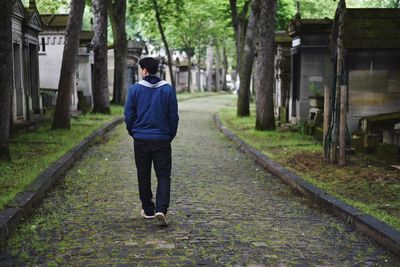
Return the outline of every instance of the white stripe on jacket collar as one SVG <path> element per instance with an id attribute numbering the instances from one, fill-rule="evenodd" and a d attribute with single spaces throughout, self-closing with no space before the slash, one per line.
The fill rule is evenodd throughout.
<path id="1" fill-rule="evenodd" d="M 162 80 L 155 84 L 152 84 L 144 80 L 142 80 L 138 82 L 138 84 L 151 88 L 157 88 L 162 86 L 168 84 L 167 82 Z"/>

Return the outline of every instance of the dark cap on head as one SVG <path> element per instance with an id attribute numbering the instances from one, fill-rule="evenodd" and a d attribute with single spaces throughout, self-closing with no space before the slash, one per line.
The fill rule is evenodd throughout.
<path id="1" fill-rule="evenodd" d="M 146 58 L 142 58 L 139 62 L 140 67 L 143 69 L 146 68 L 150 75 L 151 74 L 156 74 L 158 69 L 159 61 L 151 57 L 144 57 Z"/>

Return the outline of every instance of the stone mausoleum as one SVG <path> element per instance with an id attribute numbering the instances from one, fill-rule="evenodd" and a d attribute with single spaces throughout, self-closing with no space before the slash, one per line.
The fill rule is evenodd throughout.
<path id="1" fill-rule="evenodd" d="M 344 14 L 344 31 L 343 35 L 344 63 L 348 80 L 348 108 L 347 123 L 350 133 L 361 131 L 370 139 L 377 139 L 376 141 L 400 146 L 400 23 L 400 9 L 353 9 L 347 8 Z"/>
<path id="2" fill-rule="evenodd" d="M 134 40 L 128 39 L 127 44 L 127 48 L 126 71 L 126 78 L 125 76 L 126 88 L 127 90 L 133 84 L 139 81 L 140 77 L 139 69 L 138 64 L 140 57 L 141 59 L 142 52 L 146 45 L 143 42 L 139 42 Z M 115 59 L 114 54 L 114 47 L 109 47 L 108 52 L 108 83 L 109 93 L 111 97 L 113 94 L 114 72 Z"/>
<path id="3" fill-rule="evenodd" d="M 288 111 L 290 96 L 291 67 L 291 57 L 290 53 L 291 43 L 291 38 L 286 32 L 282 31 L 275 32 L 275 43 L 274 74 L 275 78 L 274 91 L 274 102 L 275 114 L 279 121 L 279 122 L 284 123 L 288 122 Z"/>
<path id="4" fill-rule="evenodd" d="M 290 122 L 295 123 L 303 122 L 307 121 L 310 115 L 310 97 L 323 96 L 324 86 L 332 87 L 333 67 L 329 47 L 329 38 L 332 27 L 332 19 L 294 19 L 289 24 L 288 31 L 292 41 L 291 54 L 291 85 L 289 103 L 289 113 L 288 117 Z"/>
<path id="5" fill-rule="evenodd" d="M 32 120 L 42 113 L 42 101 L 39 88 L 39 73 L 38 56 L 39 42 L 38 37 L 39 33 L 42 29 L 42 21 L 36 7 L 35 0 L 29 0 L 29 6 L 26 8 L 20 0 L 16 0 L 12 12 L 12 36 L 13 78 L 12 111 L 12 123 L 14 124 Z"/>
<path id="6" fill-rule="evenodd" d="M 41 16 L 44 23 L 43 31 L 39 35 L 40 46 L 39 55 L 40 77 L 40 87 L 46 96 L 46 105 L 51 106 L 55 105 L 56 98 L 55 96 L 58 89 L 65 38 L 65 33 L 68 20 L 68 14 L 48 14 Z M 92 76 L 93 54 L 91 50 L 91 43 L 93 36 L 93 31 L 82 31 L 80 35 L 79 50 L 77 58 L 76 74 L 75 78 L 71 110 L 77 110 L 78 106 L 78 95 L 80 95 L 80 100 L 85 102 L 85 106 L 91 107 L 92 103 Z"/>

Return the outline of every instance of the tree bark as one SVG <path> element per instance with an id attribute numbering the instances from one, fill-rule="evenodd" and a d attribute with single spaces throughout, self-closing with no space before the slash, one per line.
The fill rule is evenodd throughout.
<path id="1" fill-rule="evenodd" d="M 93 112 L 98 113 L 110 114 L 110 105 L 108 87 L 108 78 L 107 55 L 107 0 L 94 0 L 92 1 L 94 13 L 94 29 L 93 48 L 94 52 L 93 93 L 93 101 L 94 103 Z"/>
<path id="2" fill-rule="evenodd" d="M 75 81 L 76 60 L 79 47 L 79 39 L 82 27 L 82 22 L 85 5 L 85 0 L 72 0 L 70 6 L 70 10 L 68 22 L 66 30 L 64 47 L 61 70 L 58 88 L 57 100 L 53 122 L 52 128 L 55 129 L 59 128 L 68 129 L 70 128 L 70 113 L 71 99 L 73 88 Z"/>
<path id="3" fill-rule="evenodd" d="M 245 44 L 246 33 L 248 21 L 247 17 L 250 4 L 251 0 L 245 0 L 244 5 L 240 13 L 238 12 L 237 7 L 237 0 L 230 0 L 230 5 L 232 21 L 232 25 L 234 29 L 235 39 L 236 50 L 237 58 L 236 56 L 237 64 L 236 69 L 240 70 L 239 69 L 241 65 L 242 54 Z"/>
<path id="4" fill-rule="evenodd" d="M 176 89 L 175 85 L 175 81 L 174 76 L 172 65 L 172 59 L 168 44 L 163 27 L 160 13 L 159 6 L 157 2 L 157 0 L 152 0 L 153 6 L 155 13 L 157 23 L 160 34 L 166 51 L 168 61 L 168 65 L 172 87 Z"/>
<path id="5" fill-rule="evenodd" d="M 12 57 L 12 30 L 11 15 L 14 2 L 13 0 L 7 0 L 3 1 L 3 8 L 0 9 L 0 161 L 6 161 L 10 160 L 9 141 L 8 143 L 11 112 L 11 98 L 13 87 Z"/>
<path id="6" fill-rule="evenodd" d="M 327 86 L 325 84 L 324 89 L 324 110 L 323 129 L 323 144 L 324 148 L 326 147 L 327 143 L 327 136 L 329 128 L 330 122 L 330 116 L 331 116 L 330 112 L 331 108 L 330 109 L 331 101 L 331 89 Z M 324 159 L 327 160 L 328 160 L 327 154 L 326 154 L 324 150 Z"/>
<path id="7" fill-rule="evenodd" d="M 332 114 L 333 118 L 333 136 L 331 146 L 331 163 L 338 163 L 338 152 L 337 148 L 339 144 L 339 136 L 340 112 L 341 90 L 343 74 L 343 24 L 344 24 L 343 20 L 344 12 L 346 8 L 345 1 L 341 0 L 338 5 L 337 12 L 336 10 L 337 18 L 337 36 L 336 45 L 335 49 L 337 50 L 336 59 L 336 91 L 335 102 L 334 107 L 336 111 Z"/>
<path id="8" fill-rule="evenodd" d="M 227 59 L 226 46 L 224 42 L 223 47 L 222 53 L 223 57 L 223 60 L 222 65 L 223 63 L 222 76 L 222 89 L 225 91 L 227 91 L 227 82 L 226 77 L 228 70 L 228 61 Z"/>
<path id="9" fill-rule="evenodd" d="M 221 67 L 221 57 L 219 43 L 217 43 L 215 51 L 216 51 L 215 69 L 216 75 L 216 91 L 220 91 L 221 89 L 221 71 L 220 73 Z"/>
<path id="10" fill-rule="evenodd" d="M 240 84 L 239 88 L 239 92 L 237 106 L 237 116 L 239 117 L 250 116 L 250 89 L 251 79 L 254 57 L 256 31 L 255 30 L 256 16 L 254 11 L 257 11 L 257 9 L 251 8 L 249 19 L 246 32 L 245 44 L 243 50 L 240 55 L 241 55 L 239 70 Z"/>
<path id="11" fill-rule="evenodd" d="M 258 130 L 275 130 L 275 124 L 273 96 L 274 70 L 274 43 L 275 29 L 276 7 L 276 0 L 261 0 L 263 1 L 258 1 L 260 12 L 257 23 L 258 29 L 258 44 L 256 66 L 256 77 L 255 81 L 256 101 L 256 123 L 255 128 Z"/>
<path id="12" fill-rule="evenodd" d="M 188 56 L 188 92 L 191 93 L 191 56 Z"/>
<path id="13" fill-rule="evenodd" d="M 213 47 L 211 43 L 207 45 L 207 87 L 207 91 L 211 91 L 213 90 L 212 86 L 213 76 Z"/>
<path id="14" fill-rule="evenodd" d="M 341 89 L 341 93 L 340 110 L 339 131 L 339 164 L 340 166 L 344 166 L 347 164 L 346 159 L 346 117 L 347 109 L 346 111 L 347 93 L 347 86 L 342 84 Z"/>
<path id="15" fill-rule="evenodd" d="M 108 9 L 114 40 L 114 73 L 113 92 L 113 96 L 112 103 L 120 105 L 124 105 L 126 98 L 126 74 L 127 52 L 127 36 L 125 27 L 126 23 L 126 0 L 108 0 Z"/>

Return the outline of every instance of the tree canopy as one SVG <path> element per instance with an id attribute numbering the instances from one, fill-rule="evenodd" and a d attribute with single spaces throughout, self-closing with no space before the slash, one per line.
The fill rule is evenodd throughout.
<path id="1" fill-rule="evenodd" d="M 64 13 L 68 13 L 69 9 L 70 1 L 68 0 L 56 0 L 58 1 L 50 0 L 36 0 L 36 3 L 39 13 L 44 14 L 51 14 Z M 29 4 L 29 0 L 24 1 L 26 5 Z"/>
<path id="2" fill-rule="evenodd" d="M 230 17 L 229 0 L 205 0 L 201 1 L 193 0 L 157 0 L 162 18 L 166 31 L 166 35 L 171 44 L 174 49 L 184 50 L 188 47 L 194 47 L 197 53 L 204 54 L 206 45 L 210 40 L 227 40 L 233 38 L 233 32 L 230 26 L 231 21 Z M 154 11 L 151 0 L 127 0 L 128 4 L 127 13 L 127 34 L 129 38 L 148 41 L 157 47 L 162 47 L 162 42 L 154 16 Z M 300 12 L 302 18 L 333 18 L 337 5 L 337 1 L 329 0 L 300 0 Z M 293 18 L 296 12 L 296 0 L 278 0 L 277 4 L 276 25 L 276 30 L 285 30 L 287 26 L 288 21 Z M 43 14 L 56 13 L 68 13 L 70 2 L 69 0 L 36 0 L 37 5 L 39 12 Z M 346 0 L 347 7 L 354 8 L 388 8 L 399 7 L 399 0 Z M 90 8 L 86 8 L 84 16 L 83 29 L 87 30 L 91 27 L 90 20 L 94 15 Z M 236 0 L 239 10 L 247 0 Z M 113 39 L 111 32 L 111 28 L 109 28 L 109 37 L 111 44 Z M 29 0 L 24 0 L 24 4 L 28 5 Z M 88 6 L 91 5 L 90 1 L 86 1 Z"/>

